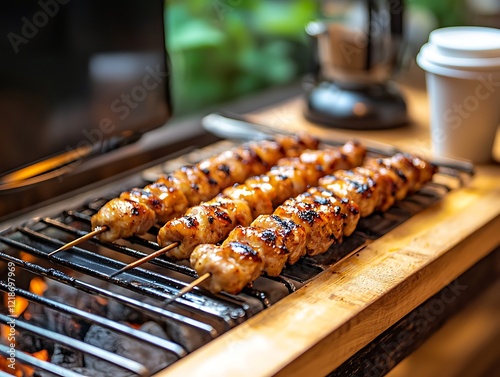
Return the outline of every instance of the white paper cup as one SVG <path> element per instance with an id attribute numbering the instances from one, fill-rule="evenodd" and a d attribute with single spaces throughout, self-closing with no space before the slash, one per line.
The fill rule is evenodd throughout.
<path id="1" fill-rule="evenodd" d="M 490 162 L 496 130 L 500 120 L 500 29 L 477 27 L 451 27 L 435 30 L 430 35 L 429 42 L 423 46 L 417 58 L 417 62 L 426 72 L 427 87 L 431 114 L 430 124 L 433 153 L 439 156 L 464 158 L 477 163 Z"/>

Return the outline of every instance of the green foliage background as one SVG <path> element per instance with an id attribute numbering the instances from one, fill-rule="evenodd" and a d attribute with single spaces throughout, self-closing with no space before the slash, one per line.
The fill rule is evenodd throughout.
<path id="1" fill-rule="evenodd" d="M 309 0 L 281 1 L 277 0 L 168 0 L 166 13 L 167 37 L 167 45 L 174 74 L 172 85 L 175 110 L 176 115 L 197 111 L 211 104 L 232 99 L 264 87 L 289 82 L 305 71 L 307 64 L 307 43 L 303 27 L 317 16 L 317 2 Z"/>

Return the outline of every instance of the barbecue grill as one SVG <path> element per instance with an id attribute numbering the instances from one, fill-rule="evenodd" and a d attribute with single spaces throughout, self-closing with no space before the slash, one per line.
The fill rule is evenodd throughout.
<path id="1" fill-rule="evenodd" d="M 159 258 L 152 260 L 149 265 L 129 271 L 110 280 L 109 275 L 129 262 L 159 249 L 156 239 L 157 228 L 152 228 L 146 236 L 137 236 L 111 243 L 93 239 L 48 258 L 47 254 L 69 241 L 90 231 L 90 217 L 109 199 L 119 192 L 91 193 L 79 205 L 72 199 L 65 210 L 59 213 L 35 218 L 2 231 L 0 238 L 0 256 L 5 268 L 15 265 L 17 280 L 26 284 L 14 288 L 16 298 L 28 300 L 29 304 L 15 321 L 20 345 L 16 351 L 17 362 L 34 367 L 38 373 L 49 372 L 63 376 L 108 374 L 150 376 L 182 358 L 189 358 L 190 353 L 210 342 L 272 306 L 314 280 L 338 261 L 357 252 L 416 214 L 440 201 L 451 190 L 462 186 L 470 179 L 472 172 L 466 163 L 464 166 L 442 167 L 434 180 L 414 195 L 399 203 L 387 212 L 363 218 L 354 234 L 322 255 L 304 258 L 301 262 L 286 268 L 279 277 L 263 276 L 239 295 L 219 294 L 215 295 L 201 288 L 195 289 L 166 307 L 165 302 L 196 277 L 196 272 L 186 264 Z M 153 181 L 160 174 L 227 149 L 237 143 L 225 140 L 154 166 L 120 183 L 123 188 L 129 183 L 144 185 Z M 28 282 L 35 278 L 43 278 L 47 295 L 30 292 Z M 37 353 L 48 348 L 49 360 L 41 360 L 22 352 Z M 162 331 L 150 333 L 140 329 L 147 323 L 154 323 Z M 147 351 L 132 351 L 115 343 L 121 341 Z M 9 293 L 8 280 L 0 282 L 0 290 Z M 152 363 L 146 356 L 149 353 L 163 355 Z M 2 313 L 0 321 L 7 326 L 12 318 Z M 86 330 L 77 331 L 61 321 L 74 324 Z M 102 341 L 101 332 L 111 337 L 113 341 Z M 67 363 L 74 358 L 79 358 L 81 365 Z M 2 346 L 1 353 L 8 356 L 8 346 Z M 120 317 L 108 307 L 119 307 Z M 98 370 L 89 369 L 86 364 L 97 365 Z M 62 349 L 67 357 L 56 357 Z M 47 321 L 48 317 L 61 318 L 54 321 Z M 89 338 L 93 333 L 100 341 Z M 80 302 L 69 299 L 76 296 Z"/>

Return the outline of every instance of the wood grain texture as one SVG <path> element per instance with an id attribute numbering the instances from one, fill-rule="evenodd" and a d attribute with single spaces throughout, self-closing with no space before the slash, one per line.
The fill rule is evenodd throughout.
<path id="1" fill-rule="evenodd" d="M 467 187 L 453 191 L 437 204 L 420 213 L 357 253 L 341 261 L 294 293 L 160 373 L 157 377 L 178 376 L 324 376 L 342 363 L 411 311 L 476 263 L 500 244 L 500 167 L 492 165 L 478 166 L 476 178 Z M 330 137 L 371 139 L 395 145 L 405 150 L 426 156 L 430 155 L 427 119 L 428 109 L 424 92 L 414 92 L 409 96 L 410 108 L 415 120 L 412 125 L 397 130 L 360 132 L 328 130 L 307 123 L 302 116 L 300 99 L 275 107 L 255 116 L 256 120 L 274 127 L 309 131 L 319 136 L 327 132 Z"/>
<path id="2" fill-rule="evenodd" d="M 365 376 L 376 377 L 385 375 L 394 368 L 397 364 L 422 345 L 433 334 L 460 311 L 471 304 L 483 291 L 491 289 L 495 282 L 500 283 L 498 274 L 500 270 L 500 248 L 496 249 L 440 291 L 412 311 L 345 362 L 327 377 L 346 377 Z M 447 344 L 446 351 L 452 360 L 455 356 L 447 349 L 452 348 L 456 355 L 462 354 L 462 359 L 466 359 L 463 348 L 467 349 L 461 342 L 454 347 Z M 491 330 L 495 329 L 494 325 L 496 321 L 489 318 L 488 324 Z M 467 345 L 473 343 L 474 339 L 468 339 Z M 426 364 L 425 360 L 421 360 L 419 364 Z M 415 374 L 429 376 L 426 373 Z M 440 370 L 446 369 L 442 364 Z M 482 338 L 479 333 L 477 338 Z M 495 334 L 496 330 L 490 333 Z"/>

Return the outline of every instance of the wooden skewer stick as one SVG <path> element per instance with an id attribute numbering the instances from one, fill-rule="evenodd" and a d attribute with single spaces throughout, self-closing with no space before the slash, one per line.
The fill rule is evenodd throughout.
<path id="1" fill-rule="evenodd" d="M 193 289 L 207 279 L 211 277 L 211 274 L 212 273 L 208 272 L 203 275 L 199 277 L 178 292 L 177 294 L 170 298 L 166 300 L 163 306 L 165 307 L 169 305 L 176 300 Z"/>
<path id="2" fill-rule="evenodd" d="M 89 239 L 106 231 L 109 229 L 106 225 L 101 227 L 97 227 L 92 231 L 72 241 L 53 251 L 48 254 L 49 257 L 61 251 L 66 250 L 74 246 L 79 244 L 84 241 Z"/>
<path id="3" fill-rule="evenodd" d="M 110 278 L 114 277 L 137 266 L 141 265 L 149 261 L 180 245 L 180 242 L 175 242 L 150 254 L 140 259 L 125 266 L 119 270 L 111 274 Z M 164 306 L 169 305 L 180 297 L 189 292 L 212 275 L 208 272 L 203 275 L 199 277 L 192 282 L 188 285 L 180 290 L 177 294 L 165 301 Z"/>
<path id="4" fill-rule="evenodd" d="M 120 269 L 121 270 L 116 271 L 110 275 L 110 279 L 120 274 L 133 268 L 141 265 L 155 258 L 176 247 L 180 244 L 179 242 L 175 242 L 154 252 L 142 258 L 127 265 Z"/>

